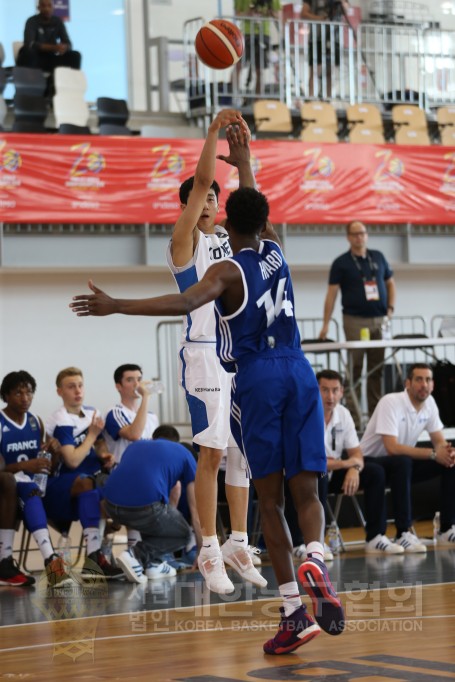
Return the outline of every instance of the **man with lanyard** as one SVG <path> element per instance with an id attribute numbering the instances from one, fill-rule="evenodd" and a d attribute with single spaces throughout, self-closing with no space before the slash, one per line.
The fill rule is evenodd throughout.
<path id="1" fill-rule="evenodd" d="M 343 325 L 347 341 L 359 340 L 361 330 L 367 328 L 370 340 L 380 340 L 382 336 L 381 326 L 385 316 L 390 318 L 394 312 L 396 290 L 392 271 L 384 255 L 379 251 L 367 249 L 368 234 L 366 226 L 360 221 L 353 221 L 347 225 L 347 238 L 351 249 L 333 261 L 330 271 L 328 288 L 324 305 L 323 324 L 319 337 L 324 340 L 327 336 L 329 324 L 339 290 L 341 290 L 343 317 Z M 368 414 L 371 416 L 381 396 L 382 369 L 384 358 L 384 348 L 351 351 L 352 376 L 351 381 L 353 386 L 357 386 L 361 375 L 365 352 L 367 356 L 367 369 L 368 373 L 367 390 Z M 348 406 L 354 417 L 357 428 L 360 428 L 360 416 L 350 393 L 346 397 Z M 357 400 L 360 400 L 360 386 L 357 392 Z"/>

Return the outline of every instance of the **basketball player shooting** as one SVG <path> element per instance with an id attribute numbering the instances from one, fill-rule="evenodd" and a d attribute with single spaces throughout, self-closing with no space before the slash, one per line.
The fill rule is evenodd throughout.
<path id="1" fill-rule="evenodd" d="M 225 370 L 235 372 L 231 397 L 231 429 L 251 473 L 258 497 L 264 537 L 282 598 L 281 620 L 277 634 L 263 645 L 267 654 L 286 654 L 314 638 L 322 629 L 333 636 L 344 630 L 344 613 L 323 561 L 323 510 L 318 498 L 316 477 L 327 469 L 323 437 L 323 412 L 317 383 L 312 369 L 300 348 L 300 339 L 295 318 L 293 290 L 289 270 L 279 245 L 271 239 L 260 240 L 260 235 L 267 223 L 269 209 L 266 197 L 253 188 L 240 188 L 231 194 L 226 204 L 227 221 L 226 226 L 234 256 L 211 266 L 200 281 L 181 293 L 146 299 L 114 299 L 99 289 L 90 280 L 89 286 L 93 293 L 75 296 L 70 306 L 78 316 L 100 316 L 118 313 L 130 315 L 171 316 L 186 315 L 208 303 L 215 301 L 217 353 Z M 298 568 L 298 578 L 312 601 L 315 619 L 309 616 L 301 600 L 295 576 L 289 530 L 284 515 L 283 477 L 287 478 L 303 534 L 307 541 L 307 560 Z M 237 112 L 226 112 L 211 124 L 202 155 L 204 173 L 198 164 L 193 190 L 206 198 L 214 176 L 217 131 L 224 120 L 244 126 Z M 194 213 L 195 222 L 201 213 Z"/>

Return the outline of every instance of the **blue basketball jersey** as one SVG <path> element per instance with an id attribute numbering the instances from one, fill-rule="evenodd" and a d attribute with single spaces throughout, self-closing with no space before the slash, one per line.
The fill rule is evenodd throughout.
<path id="1" fill-rule="evenodd" d="M 39 452 L 42 438 L 41 426 L 37 417 L 31 413 L 26 413 L 22 425 L 19 425 L 15 422 L 9 419 L 3 411 L 0 411 L 0 452 L 3 456 L 6 464 L 10 464 L 35 458 Z"/>
<path id="2" fill-rule="evenodd" d="M 264 240 L 260 242 L 258 251 L 251 249 L 243 249 L 231 259 L 239 268 L 242 275 L 244 290 L 244 300 L 238 311 L 231 315 L 226 316 L 220 299 L 215 300 L 217 343 L 217 351 L 222 365 L 228 372 L 234 372 L 236 363 L 243 357 L 278 348 L 300 349 L 300 337 L 295 318 L 293 289 L 289 269 L 279 246 L 274 241 Z"/>

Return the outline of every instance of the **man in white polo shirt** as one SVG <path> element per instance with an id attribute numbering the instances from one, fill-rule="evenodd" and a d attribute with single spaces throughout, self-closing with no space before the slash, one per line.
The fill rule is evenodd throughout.
<path id="1" fill-rule="evenodd" d="M 411 483 L 440 476 L 441 482 L 440 509 L 442 523 L 437 543 L 455 548 L 455 450 L 444 438 L 438 408 L 431 394 L 434 386 L 431 367 L 423 363 L 417 363 L 409 367 L 404 392 L 387 394 L 379 402 L 366 429 L 360 445 L 365 458 L 375 458 L 375 462 L 382 465 L 386 473 L 387 481 L 391 488 L 397 534 L 396 542 L 407 552 L 426 551 L 425 547 L 409 530 L 412 524 Z M 417 440 L 425 429 L 429 433 L 433 448 L 416 447 Z"/>
<path id="2" fill-rule="evenodd" d="M 338 372 L 331 370 L 322 370 L 316 375 L 319 385 L 324 411 L 325 433 L 325 444 L 328 475 L 319 479 L 319 496 L 324 507 L 328 493 L 343 493 L 350 496 L 355 495 L 359 489 L 363 489 L 366 525 L 366 552 L 370 554 L 403 554 L 403 548 L 392 542 L 386 537 L 385 472 L 379 464 L 371 460 L 364 461 L 352 416 L 346 408 L 339 404 L 343 394 L 342 378 Z M 347 453 L 347 458 L 342 458 L 343 450 Z"/>

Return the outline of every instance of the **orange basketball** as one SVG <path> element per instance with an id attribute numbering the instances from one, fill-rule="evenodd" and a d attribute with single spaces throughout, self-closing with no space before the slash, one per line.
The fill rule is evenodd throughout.
<path id="1" fill-rule="evenodd" d="M 203 25 L 196 35 L 195 44 L 196 53 L 200 60 L 207 66 L 214 69 L 224 69 L 233 65 L 239 61 L 242 56 L 244 48 L 244 42 L 242 33 L 236 25 L 224 19 L 214 19 Z"/>

